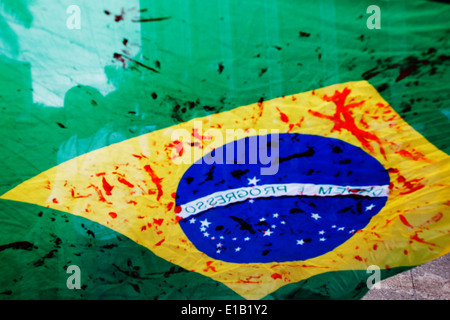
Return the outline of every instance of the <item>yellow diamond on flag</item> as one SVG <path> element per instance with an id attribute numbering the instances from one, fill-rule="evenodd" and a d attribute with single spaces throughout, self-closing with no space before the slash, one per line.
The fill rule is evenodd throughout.
<path id="1" fill-rule="evenodd" d="M 165 260 L 223 283 L 246 299 L 260 299 L 282 287 L 327 272 L 349 270 L 365 270 L 372 264 L 384 269 L 402 266 L 414 266 L 448 253 L 450 224 L 448 216 L 450 176 L 450 159 L 404 121 L 367 81 L 355 81 L 256 103 L 152 132 L 84 154 L 41 173 L 2 195 L 1 199 L 25 202 L 81 216 L 121 233 Z M 238 151 L 239 141 L 260 143 L 253 150 L 280 150 L 280 154 L 265 155 L 272 162 L 228 164 L 218 152 L 233 144 Z M 280 138 L 267 143 L 268 134 Z M 249 153 L 240 160 L 252 160 Z M 240 158 L 233 153 L 228 159 Z"/>

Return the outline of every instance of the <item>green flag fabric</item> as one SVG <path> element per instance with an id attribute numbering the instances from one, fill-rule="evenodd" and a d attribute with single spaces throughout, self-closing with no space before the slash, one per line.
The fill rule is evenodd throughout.
<path id="1" fill-rule="evenodd" d="M 449 5 L 438 1 L 231 1 L 134 0 L 130 1 L 21 1 L 1 0 L 0 5 L 0 153 L 1 157 L 0 196 L 41 174 L 88 153 L 195 120 L 216 117 L 225 123 L 232 117 L 244 117 L 236 108 L 355 81 L 366 81 L 410 127 L 442 153 L 439 164 L 434 166 L 433 177 L 447 177 L 450 146 L 450 93 Z M 150 249 L 120 229 L 62 208 L 45 205 L 32 201 L 33 195 L 24 193 L 21 200 L 0 198 L 0 299 L 249 299 L 360 299 L 369 291 L 367 266 L 319 273 L 259 292 L 257 288 L 246 295 L 245 280 L 239 290 L 228 282 L 209 276 L 220 257 L 200 270 L 193 270 Z M 442 223 L 431 240 L 416 232 L 408 238 L 432 248 L 425 260 L 437 258 L 449 251 L 448 190 L 429 195 L 429 199 L 446 198 L 431 216 Z M 388 245 L 398 249 L 399 263 L 393 266 L 380 265 L 381 280 L 425 262 L 411 251 L 407 256 L 403 241 L 392 241 Z M 187 180 L 171 181 L 171 173 L 158 177 L 153 165 L 143 165 L 142 170 L 156 189 L 151 196 L 158 197 L 162 180 L 176 185 Z M 332 118 L 326 108 L 308 113 L 306 104 L 297 106 L 314 118 Z M 108 178 L 98 175 L 104 197 L 115 187 Z M 298 118 L 286 132 L 301 132 L 310 122 Z M 398 219 L 405 228 L 423 223 L 400 215 Z M 338 99 L 330 92 L 322 95 L 329 105 L 338 108 Z M 373 138 L 367 134 L 357 142 L 370 154 L 371 148 L 366 142 Z M 277 105 L 282 122 L 295 115 Z M 157 217 L 150 219 L 146 228 L 161 226 L 161 220 Z M 267 261 L 230 261 L 245 269 L 248 263 L 263 263 Z M 79 266 L 80 281 L 71 282 L 75 273 L 69 266 Z M 267 239 L 276 229 L 269 226 L 260 239 Z M 274 282 L 287 279 L 279 272 L 271 275 Z M 409 180 L 409 188 L 416 190 L 422 181 Z M 117 184 L 137 185 L 121 176 Z M 246 222 L 235 217 L 233 221 L 243 227 Z M 309 257 L 295 259 L 307 266 Z M 246 277 L 249 287 L 257 275 Z M 335 96 L 347 92 L 339 86 Z M 414 210 L 405 202 L 401 210 Z M 111 208 L 110 217 L 115 220 L 116 211 Z M 415 157 L 413 144 L 409 156 Z M 169 210 L 177 210 L 177 201 Z M 403 239 L 400 230 L 396 239 Z M 146 156 L 136 153 L 134 158 Z"/>

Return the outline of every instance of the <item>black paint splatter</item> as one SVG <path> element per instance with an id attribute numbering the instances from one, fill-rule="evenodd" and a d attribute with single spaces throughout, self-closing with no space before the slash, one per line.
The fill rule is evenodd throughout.
<path id="1" fill-rule="evenodd" d="M 33 246 L 33 244 L 27 241 L 19 241 L 17 242 L 16 242 L 0 246 L 0 251 L 2 251 L 8 249 L 13 249 L 17 250 L 17 249 L 30 251 L 31 250 L 36 247 Z"/>
<path id="2" fill-rule="evenodd" d="M 311 33 L 304 32 L 300 31 L 299 33 L 299 37 L 310 37 Z"/>
<path id="3" fill-rule="evenodd" d="M 0 293 L 0 294 L 7 295 L 12 295 L 13 291 L 12 293 L 12 290 L 7 290 L 5 291 Z"/>
<path id="4" fill-rule="evenodd" d="M 218 66 L 218 73 L 221 74 L 222 73 L 224 69 L 224 65 L 221 63 L 219 63 Z"/>
<path id="5" fill-rule="evenodd" d="M 33 264 L 34 266 L 39 267 L 43 265 L 44 265 L 46 259 L 49 259 L 55 257 L 55 253 L 58 251 L 55 249 L 53 249 L 47 254 L 43 257 L 39 259 L 35 262 Z"/>
<path id="6" fill-rule="evenodd" d="M 351 159 L 342 159 L 344 160 L 340 160 L 338 163 L 341 165 L 346 164 L 350 164 L 351 163 Z"/>
<path id="7" fill-rule="evenodd" d="M 338 146 L 333 146 L 332 151 L 334 153 L 343 153 L 343 150 Z"/>
<path id="8" fill-rule="evenodd" d="M 240 230 L 246 230 L 250 232 L 251 234 L 255 234 L 255 232 L 251 225 L 241 218 L 233 216 L 230 216 L 230 218 L 239 223 L 240 227 Z"/>
<path id="9" fill-rule="evenodd" d="M 260 77 L 269 70 L 267 69 L 269 68 L 262 68 L 259 73 L 258 76 Z"/>
<path id="10" fill-rule="evenodd" d="M 309 147 L 308 145 L 308 150 L 304 152 L 300 153 L 296 153 L 286 157 L 281 157 L 279 158 L 279 162 L 280 164 L 284 162 L 288 161 L 292 159 L 304 157 L 310 157 L 314 156 L 315 152 L 313 147 Z"/>
<path id="11" fill-rule="evenodd" d="M 378 59 L 374 68 L 368 70 L 361 75 L 366 81 L 388 70 L 397 69 L 399 73 L 395 81 L 398 82 L 411 75 L 416 75 L 420 76 L 425 74 L 434 75 L 437 71 L 437 67 L 450 60 L 450 56 L 446 55 L 437 55 L 437 50 L 434 48 L 430 48 L 427 52 L 423 52 L 419 57 L 411 55 L 405 58 L 400 61 L 394 62 L 392 58 L 390 57 L 386 59 Z"/>
<path id="12" fill-rule="evenodd" d="M 241 179 L 242 176 L 246 174 L 249 170 L 248 169 L 246 170 L 235 170 L 231 172 L 231 174 L 234 178 L 239 179 Z"/>

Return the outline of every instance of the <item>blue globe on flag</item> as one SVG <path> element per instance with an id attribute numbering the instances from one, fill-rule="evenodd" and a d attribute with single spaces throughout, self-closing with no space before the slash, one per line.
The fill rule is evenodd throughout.
<path id="1" fill-rule="evenodd" d="M 311 135 L 285 133 L 278 135 L 275 144 L 273 134 L 261 139 L 253 137 L 244 138 L 245 152 L 236 153 L 232 162 L 226 162 L 227 144 L 206 155 L 186 171 L 178 186 L 176 204 L 181 208 L 178 214 L 182 229 L 198 250 L 215 259 L 236 263 L 279 262 L 304 260 L 319 256 L 334 249 L 352 237 L 354 233 L 366 226 L 372 217 L 380 211 L 386 204 L 390 180 L 388 172 L 376 159 L 357 147 L 337 139 Z M 277 151 L 277 173 L 270 175 L 261 175 L 262 163 L 252 163 L 250 156 L 261 149 L 269 154 Z M 223 160 L 210 164 L 204 158 L 223 154 Z M 241 141 L 230 142 L 236 151 Z"/>

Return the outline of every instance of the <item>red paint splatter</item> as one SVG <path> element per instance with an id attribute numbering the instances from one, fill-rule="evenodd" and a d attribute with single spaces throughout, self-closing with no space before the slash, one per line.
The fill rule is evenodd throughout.
<path id="1" fill-rule="evenodd" d="M 437 222 L 442 219 L 443 215 L 442 211 L 441 213 L 440 211 L 439 213 L 432 217 L 431 220 L 436 223 Z"/>
<path id="2" fill-rule="evenodd" d="M 114 187 L 109 184 L 106 180 L 104 176 L 102 179 L 102 184 L 103 188 L 105 191 L 106 195 L 110 196 L 111 194 L 111 192 Z"/>
<path id="3" fill-rule="evenodd" d="M 279 108 L 277 106 L 276 108 L 278 111 L 279 112 L 281 121 L 286 122 L 284 123 L 288 123 L 289 121 L 289 119 L 285 113 L 281 112 Z"/>
<path id="4" fill-rule="evenodd" d="M 289 124 L 289 128 L 287 132 L 291 132 L 292 130 L 295 126 L 300 127 L 303 121 L 304 121 L 304 117 L 302 117 L 298 123 L 293 123 Z"/>
<path id="5" fill-rule="evenodd" d="M 259 276 L 250 276 L 244 279 L 240 279 L 239 278 L 238 283 L 253 284 L 261 283 L 261 281 L 254 281 L 251 279 L 259 279 L 263 276 L 261 275 L 257 275 Z"/>
<path id="6" fill-rule="evenodd" d="M 153 218 L 153 222 L 158 225 L 161 226 L 162 222 L 163 224 L 164 219 L 157 219 Z"/>
<path id="7" fill-rule="evenodd" d="M 194 128 L 193 131 L 192 136 L 197 139 L 201 141 L 204 140 L 212 140 L 212 137 L 204 136 L 200 134 L 199 135 L 198 128 Z"/>
<path id="8" fill-rule="evenodd" d="M 104 172 L 99 172 L 101 173 L 97 173 L 96 176 L 101 176 L 107 174 Z"/>
<path id="9" fill-rule="evenodd" d="M 171 195 L 172 198 L 175 199 L 176 199 L 176 195 L 177 196 L 175 192 L 174 191 Z"/>
<path id="10" fill-rule="evenodd" d="M 419 182 L 425 178 L 415 179 L 414 179 L 407 181 L 405 177 L 400 174 L 399 175 L 399 170 L 394 168 L 390 168 L 386 170 L 390 173 L 397 174 L 398 174 L 397 181 L 398 183 L 403 184 L 403 188 L 409 189 L 401 192 L 398 194 L 402 195 L 409 194 L 425 187 L 425 185 Z M 394 187 L 394 183 L 392 181 L 389 186 L 390 191 Z"/>
<path id="11" fill-rule="evenodd" d="M 169 212 L 172 208 L 174 204 L 174 202 L 171 202 L 167 204 L 167 208 Z"/>
<path id="12" fill-rule="evenodd" d="M 414 228 L 407 220 L 404 216 L 400 214 L 399 217 L 402 223 L 410 228 L 414 229 L 412 228 Z"/>
<path id="13" fill-rule="evenodd" d="M 274 273 L 270 276 L 275 280 L 276 279 L 282 279 L 282 275 L 278 273 Z"/>
<path id="14" fill-rule="evenodd" d="M 148 158 L 146 156 L 141 153 L 140 155 L 134 154 L 131 155 L 139 159 L 140 160 L 143 158 Z"/>
<path id="15" fill-rule="evenodd" d="M 388 219 L 386 219 L 386 224 L 383 226 L 385 227 L 394 220 L 394 218 L 390 220 Z"/>
<path id="16" fill-rule="evenodd" d="M 176 213 L 180 213 L 182 209 L 181 206 L 177 205 L 176 207 L 175 205 L 174 212 Z"/>
<path id="17" fill-rule="evenodd" d="M 56 204 L 59 203 L 57 199 L 55 197 L 54 199 L 53 197 L 52 202 Z"/>
<path id="18" fill-rule="evenodd" d="M 400 176 L 396 179 L 399 183 L 403 183 L 403 186 L 409 190 L 398 193 L 401 195 L 409 194 L 419 190 L 425 187 L 425 185 L 419 182 L 423 180 L 425 178 L 415 179 L 414 179 L 407 181 L 406 180 L 403 176 L 399 175 Z"/>
<path id="19" fill-rule="evenodd" d="M 215 267 L 212 266 L 213 261 L 207 261 L 206 264 L 206 269 L 205 269 L 202 271 L 207 272 L 209 270 L 214 271 L 212 272 L 217 272 L 215 268 Z"/>
<path id="20" fill-rule="evenodd" d="M 373 246 L 373 250 L 377 250 L 378 246 L 379 245 L 375 244 Z"/>
<path id="21" fill-rule="evenodd" d="M 425 157 L 425 155 L 418 151 L 413 148 L 409 150 L 402 149 L 401 146 L 393 142 L 389 142 L 390 145 L 393 151 L 398 154 L 405 158 L 408 158 L 418 162 L 420 160 L 425 161 L 430 163 L 433 161 L 431 161 Z M 385 120 L 388 121 L 390 120 Z"/>
<path id="22" fill-rule="evenodd" d="M 109 212 L 110 217 L 114 219 L 117 218 L 117 213 L 113 212 Z"/>
<path id="23" fill-rule="evenodd" d="M 425 157 L 422 153 L 415 151 L 410 152 L 406 150 L 400 150 L 395 153 L 397 153 L 406 158 L 410 158 L 414 160 L 417 160 L 422 159 Z"/>
<path id="24" fill-rule="evenodd" d="M 404 250 L 404 254 L 407 255 L 408 255 L 408 251 L 406 250 Z"/>
<path id="25" fill-rule="evenodd" d="M 399 170 L 395 168 L 388 168 L 387 171 L 389 173 L 399 173 Z"/>
<path id="26" fill-rule="evenodd" d="M 371 231 L 370 233 L 374 235 L 379 238 L 381 238 L 381 237 L 378 233 Z M 357 230 L 357 232 L 362 232 L 362 230 Z"/>
<path id="27" fill-rule="evenodd" d="M 363 259 L 358 255 L 359 256 L 355 256 L 354 258 L 359 261 L 363 261 Z"/>
<path id="28" fill-rule="evenodd" d="M 326 266 L 320 267 L 322 266 L 310 265 L 303 264 L 301 267 L 306 268 L 318 268 L 327 269 L 330 268 Z"/>
<path id="29" fill-rule="evenodd" d="M 183 146 L 183 144 L 182 143 L 178 141 L 174 141 L 175 144 L 174 147 L 178 155 L 178 157 L 182 157 L 184 151 Z M 173 158 L 175 158 L 174 156 Z"/>
<path id="30" fill-rule="evenodd" d="M 141 231 L 145 231 L 147 229 L 147 225 L 146 227 L 145 225 L 141 227 Z"/>
<path id="31" fill-rule="evenodd" d="M 146 165 L 144 168 L 146 172 L 150 175 L 152 182 L 156 185 L 158 192 L 157 196 L 157 200 L 158 202 L 163 194 L 162 186 L 161 183 L 163 179 L 158 177 L 155 173 L 150 166 L 151 165 Z"/>
<path id="32" fill-rule="evenodd" d="M 372 141 L 376 142 L 379 146 L 380 152 L 386 160 L 386 156 L 380 140 L 375 134 L 362 130 L 356 126 L 355 119 L 350 109 L 361 106 L 366 101 L 364 100 L 360 101 L 360 102 L 345 104 L 347 98 L 351 91 L 351 90 L 345 87 L 341 93 L 337 89 L 332 97 L 324 95 L 323 100 L 328 102 L 332 101 L 336 107 L 335 115 L 326 115 L 309 109 L 308 112 L 317 117 L 330 120 L 334 122 L 334 125 L 331 131 L 337 131 L 341 132 L 342 129 L 349 131 L 352 135 L 356 137 L 361 144 L 369 151 L 373 153 L 373 148 L 371 144 Z"/>
<path id="33" fill-rule="evenodd" d="M 129 187 L 129 188 L 133 188 L 134 186 L 134 185 L 125 179 L 120 177 L 118 177 L 118 181 L 123 184 Z"/>
<path id="34" fill-rule="evenodd" d="M 86 198 L 91 196 L 91 194 L 85 195 L 78 195 L 80 194 L 75 195 L 75 192 L 73 188 L 71 190 L 71 194 L 72 198 L 76 199 L 81 198 Z"/>
<path id="35" fill-rule="evenodd" d="M 427 244 L 433 246 L 437 246 L 436 244 L 428 242 L 421 238 L 419 238 L 418 234 L 417 236 L 417 231 L 416 234 L 410 237 L 411 240 L 414 240 L 420 243 Z"/>
<path id="36" fill-rule="evenodd" d="M 258 100 L 257 105 L 258 107 L 260 112 L 259 115 L 259 117 L 261 117 L 263 112 L 264 106 L 264 98 L 262 97 Z"/>
<path id="37" fill-rule="evenodd" d="M 368 123 L 367 124 L 366 120 L 363 119 L 365 118 L 361 118 L 360 121 L 361 124 L 367 129 L 370 127 Z"/>
<path id="38" fill-rule="evenodd" d="M 156 243 L 155 246 L 160 246 L 165 240 L 165 238 L 163 238 L 163 239 Z"/>

